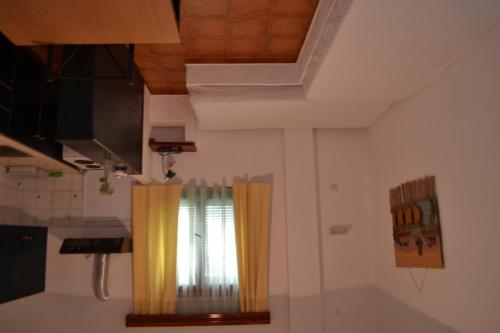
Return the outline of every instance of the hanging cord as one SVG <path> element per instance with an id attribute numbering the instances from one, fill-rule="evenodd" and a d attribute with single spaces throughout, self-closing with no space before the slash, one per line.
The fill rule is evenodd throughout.
<path id="1" fill-rule="evenodd" d="M 109 180 L 108 182 L 110 172 L 112 167 L 112 158 L 110 153 L 109 152 L 105 152 L 103 164 L 104 170 L 104 176 L 99 179 L 101 183 L 101 185 L 99 189 L 99 193 L 103 195 L 112 195 L 114 192 L 114 187 L 110 185 Z"/>
<path id="2" fill-rule="evenodd" d="M 165 176 L 165 174 L 167 169 L 166 166 L 166 158 L 168 155 L 168 153 L 160 153 L 161 159 L 162 171 Z"/>
<path id="3" fill-rule="evenodd" d="M 422 279 L 421 283 L 419 284 L 416 279 L 411 269 L 412 268 L 408 268 L 408 270 L 416 287 L 418 291 L 418 292 L 422 292 L 422 291 L 424 287 L 425 282 L 427 275 L 429 269 L 427 268 L 426 267 L 425 272 Z"/>
<path id="4" fill-rule="evenodd" d="M 170 153 L 166 152 L 167 153 L 160 153 L 162 166 L 162 170 L 165 177 L 165 181 L 167 182 L 171 179 L 176 176 L 176 174 L 171 168 L 175 163 L 176 162 L 174 157 Z"/>

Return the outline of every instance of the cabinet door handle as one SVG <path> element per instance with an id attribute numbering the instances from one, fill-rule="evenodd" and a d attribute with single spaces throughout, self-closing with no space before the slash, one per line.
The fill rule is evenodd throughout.
<path id="1" fill-rule="evenodd" d="M 23 240 L 32 240 L 33 238 L 33 236 L 29 235 L 25 235 L 20 238 Z"/>

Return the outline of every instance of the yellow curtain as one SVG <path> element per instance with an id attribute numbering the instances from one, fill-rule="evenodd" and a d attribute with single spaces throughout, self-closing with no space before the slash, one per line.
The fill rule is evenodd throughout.
<path id="1" fill-rule="evenodd" d="M 268 311 L 268 288 L 269 244 L 269 222 L 271 185 L 266 183 L 235 183 L 233 186 L 233 197 L 235 212 L 237 256 L 238 260 L 239 290 L 240 312 L 259 312 Z"/>
<path id="2" fill-rule="evenodd" d="M 175 313 L 176 299 L 176 263 L 177 241 L 177 228 L 179 207 L 182 185 L 150 185 L 146 186 L 136 185 L 133 189 L 132 231 L 133 239 L 133 304 L 134 314 L 170 314 Z"/>

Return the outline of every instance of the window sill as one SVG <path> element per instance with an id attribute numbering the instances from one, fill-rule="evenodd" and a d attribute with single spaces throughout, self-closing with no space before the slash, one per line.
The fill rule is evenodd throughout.
<path id="1" fill-rule="evenodd" d="M 179 314 L 165 315 L 138 315 L 130 314 L 126 316 L 126 327 L 155 327 L 178 326 L 205 326 L 228 325 L 243 325 L 266 324 L 270 324 L 270 312 L 253 312 L 249 313 L 239 313 L 215 314 L 177 315 Z"/>

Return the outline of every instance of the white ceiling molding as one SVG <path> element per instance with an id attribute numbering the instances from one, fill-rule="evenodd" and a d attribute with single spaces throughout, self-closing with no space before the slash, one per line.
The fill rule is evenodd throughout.
<path id="1" fill-rule="evenodd" d="M 225 100 L 209 101 L 202 99 L 192 99 L 192 103 L 196 113 L 198 124 L 203 124 L 202 128 L 215 130 L 232 129 L 253 129 L 298 128 L 356 128 L 369 126 L 383 112 L 389 107 L 388 103 L 375 102 L 341 101 L 314 101 L 302 99 L 291 100 L 278 99 L 272 100 L 255 100 L 247 99 L 234 100 L 229 102 Z"/>
<path id="2" fill-rule="evenodd" d="M 382 113 L 389 107 L 389 103 L 379 102 L 347 101 L 313 101 L 304 99 L 302 86 L 275 86 L 271 88 L 259 86 L 198 86 L 192 88 L 191 102 L 196 113 L 198 124 L 202 124 L 201 128 L 215 130 L 229 129 L 282 128 L 344 128 L 367 127 Z"/>
<path id="3" fill-rule="evenodd" d="M 271 86 L 300 85 L 300 76 L 297 70 L 296 64 L 187 64 L 187 86 L 191 93 L 195 91 L 189 88 L 200 86 L 247 86 L 245 85 L 255 86 L 259 85 L 264 86 Z"/>
<path id="4" fill-rule="evenodd" d="M 334 40 L 352 5 L 353 0 L 344 0 L 342 1 L 335 1 L 325 16 L 321 32 L 316 34 L 315 42 L 313 51 L 309 53 L 305 53 L 303 57 L 301 57 L 297 63 L 302 68 L 301 75 L 301 82 L 306 92 L 308 91 L 317 74 L 320 70 L 323 63 L 328 54 L 333 47 Z"/>
<path id="5" fill-rule="evenodd" d="M 211 129 L 272 128 L 324 128 L 367 127 L 394 103 L 407 97 L 425 86 L 490 30 L 500 18 L 500 1 L 496 0 L 335 0 L 320 0 L 314 19 L 296 64 L 251 64 L 187 65 L 189 91 L 200 128 Z"/>
<path id="6" fill-rule="evenodd" d="M 276 85 L 271 88 L 260 85 L 253 86 L 249 85 L 241 86 L 242 85 L 226 86 L 208 85 L 206 86 L 195 86 L 190 89 L 192 101 L 212 101 L 216 102 L 233 101 L 248 101 L 259 100 L 263 101 L 282 100 L 300 100 L 304 99 L 302 86 L 298 85 L 281 85 L 283 86 Z"/>
<path id="7" fill-rule="evenodd" d="M 310 29 L 305 41 L 298 60 L 297 61 L 297 70 L 301 76 L 301 82 L 312 80 L 319 69 L 319 67 L 331 46 L 340 27 L 352 5 L 353 0 L 330 0 L 328 1 L 320 1 L 314 19 L 315 24 L 311 24 Z"/>

